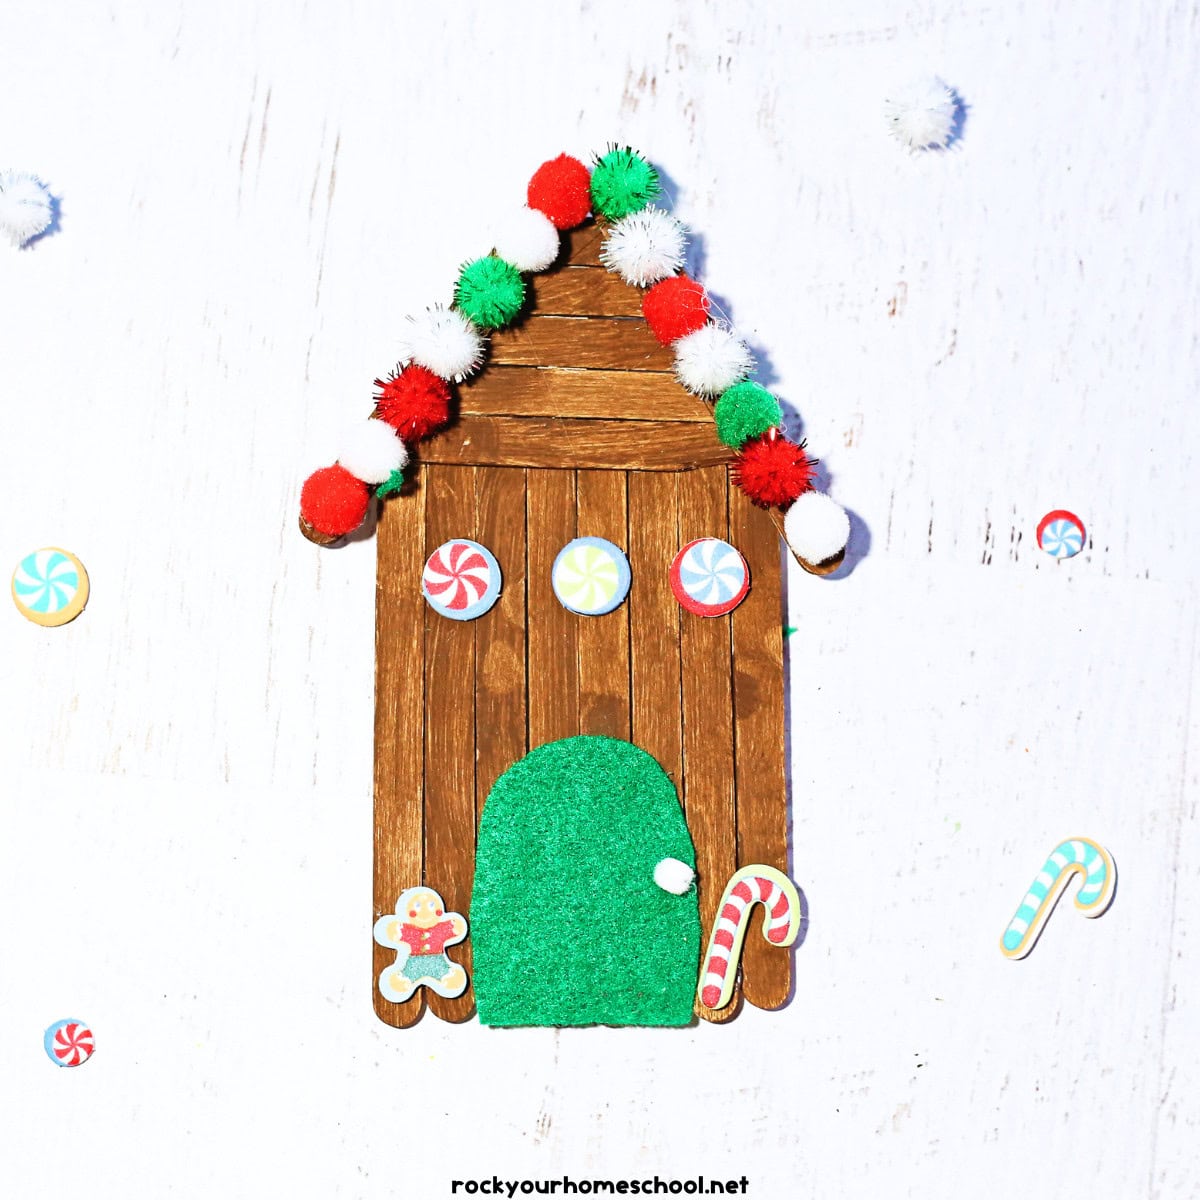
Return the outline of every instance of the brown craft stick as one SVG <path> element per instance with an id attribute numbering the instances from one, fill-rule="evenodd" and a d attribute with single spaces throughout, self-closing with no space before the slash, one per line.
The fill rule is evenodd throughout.
<path id="1" fill-rule="evenodd" d="M 539 315 L 606 316 L 611 317 L 642 317 L 641 292 L 627 284 L 617 275 L 601 267 L 569 266 L 561 270 L 529 277 L 528 285 L 533 297 L 532 309 Z"/>
<path id="2" fill-rule="evenodd" d="M 719 442 L 712 423 L 556 419 L 545 417 L 477 417 L 465 417 L 421 446 L 422 462 L 464 465 L 512 466 L 555 469 L 567 462 L 578 468 L 644 471 L 683 470 L 725 463 L 729 451 Z"/>
<path id="3" fill-rule="evenodd" d="M 527 571 L 528 709 L 529 749 L 579 733 L 579 698 L 576 630 L 581 619 L 565 609 L 553 593 L 551 578 L 553 563 L 558 551 L 576 535 L 576 479 L 574 471 L 536 470 L 527 473 L 526 523 L 528 548 Z"/>
<path id="4" fill-rule="evenodd" d="M 676 476 L 633 472 L 628 476 L 629 556 L 631 567 L 631 588 L 629 596 L 633 743 L 654 757 L 673 782 L 682 799 L 683 769 L 680 695 L 679 626 L 681 611 L 669 588 L 668 569 L 678 547 Z"/>
<path id="5" fill-rule="evenodd" d="M 738 865 L 767 864 L 787 873 L 787 806 L 782 645 L 781 546 L 772 522 L 736 487 L 729 488 L 731 542 L 740 549 L 751 569 L 751 592 L 733 614 L 734 694 L 738 808 Z M 761 935 L 762 907 L 757 905 L 743 947 L 743 990 L 747 1000 L 757 1007 L 771 1009 L 785 1004 L 791 987 L 791 953 L 769 945 Z"/>
<path id="6" fill-rule="evenodd" d="M 712 425 L 713 410 L 685 392 L 671 375 L 664 373 L 508 366 L 494 366 L 474 377 L 459 389 L 459 416 L 534 416 L 584 418 L 611 418 L 630 421 L 668 421 Z"/>
<path id="7" fill-rule="evenodd" d="M 585 734 L 599 734 L 626 740 L 630 739 L 630 664 L 628 604 L 623 603 L 609 613 L 593 617 L 577 616 L 579 687 L 579 732 Z M 628 553 L 628 531 L 626 505 L 626 475 L 620 472 L 578 471 L 577 476 L 578 515 L 577 524 L 578 536 L 595 536 L 607 539 Z"/>
<path id="8" fill-rule="evenodd" d="M 565 255 L 565 261 L 571 265 L 581 265 L 596 266 L 600 265 L 599 253 L 607 233 L 607 223 L 602 219 L 588 219 L 584 225 L 562 233 Z"/>
<path id="9" fill-rule="evenodd" d="M 581 367 L 624 370 L 671 371 L 674 361 L 673 350 L 660 344 L 643 320 L 626 318 L 545 316 L 534 314 L 516 325 L 492 333 L 489 358 L 490 364 Z"/>
<path id="10" fill-rule="evenodd" d="M 376 677 L 374 781 L 374 918 L 394 912 L 398 894 L 423 880 L 423 804 L 424 740 L 414 733 L 424 722 L 423 689 L 419 674 L 414 684 L 411 664 L 423 661 L 425 605 L 419 588 L 424 559 L 424 479 L 420 477 L 416 491 L 395 503 L 383 505 L 377 528 Z M 424 1008 L 424 989 L 418 989 L 409 1000 L 399 1005 L 385 999 L 378 988 L 379 975 L 396 959 L 395 951 L 375 943 L 371 986 L 375 1010 L 381 1021 L 398 1028 L 417 1022 Z"/>
<path id="11" fill-rule="evenodd" d="M 425 672 L 425 883 L 440 893 L 450 911 L 468 914 L 473 873 L 476 828 L 475 795 L 475 632 L 472 623 L 443 618 L 426 605 Z M 476 537 L 475 469 L 444 467 L 426 471 L 426 544 L 432 549 L 453 538 Z M 455 1022 L 467 1020 L 475 1010 L 470 986 L 462 996 L 450 999 L 431 993 L 426 997 L 429 1008 L 442 1019 Z M 451 957 L 471 973 L 470 939 L 452 949 Z M 415 663 L 412 654 L 398 654 L 402 669 Z"/>
<path id="12" fill-rule="evenodd" d="M 503 585 L 500 598 L 491 611 L 473 623 L 476 635 L 476 762 L 475 799 L 477 820 L 491 788 L 502 773 L 527 752 L 526 682 L 525 510 L 526 504 L 525 472 L 516 469 L 480 468 L 476 472 L 476 503 L 480 536 L 500 564 Z"/>
<path id="13" fill-rule="evenodd" d="M 729 616 L 707 618 L 680 610 L 680 625 L 685 803 L 687 820 L 696 849 L 701 923 L 705 938 L 711 933 L 725 884 L 735 869 L 738 812 L 735 804 L 733 710 L 731 687 L 731 641 Z M 723 466 L 678 476 L 680 547 L 699 537 L 728 538 L 727 471 Z M 737 992 L 728 1006 L 716 1013 L 696 1001 L 696 1014 L 711 1021 L 725 1021 L 737 1011 Z"/>

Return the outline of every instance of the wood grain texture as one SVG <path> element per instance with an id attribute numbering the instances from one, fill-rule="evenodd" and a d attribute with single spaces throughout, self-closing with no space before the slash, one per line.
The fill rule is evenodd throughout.
<path id="1" fill-rule="evenodd" d="M 642 318 L 642 291 L 627 284 L 617 275 L 602 267 L 569 266 L 564 269 L 530 277 L 528 285 L 533 311 L 540 315 L 625 317 Z"/>
<path id="2" fill-rule="evenodd" d="M 676 471 L 726 462 L 729 452 L 718 440 L 711 423 L 557 419 L 538 417 L 465 417 L 420 447 L 421 462 L 428 463 L 546 468 L 609 469 L 619 471 Z"/>
<path id="3" fill-rule="evenodd" d="M 476 637 L 475 715 L 476 776 L 475 781 L 477 821 L 493 783 L 527 750 L 526 672 L 526 603 L 525 472 L 506 468 L 479 468 L 476 472 L 476 502 L 479 533 L 501 566 L 503 585 L 499 601 L 488 614 L 473 623 Z"/>
<path id="4" fill-rule="evenodd" d="M 495 331 L 491 336 L 489 362 L 494 365 L 550 366 L 667 372 L 673 369 L 674 357 L 671 347 L 661 346 L 642 319 L 594 317 L 540 316 L 536 314 L 509 328 Z"/>
<path id="5" fill-rule="evenodd" d="M 528 473 L 526 518 L 527 536 L 528 655 L 528 716 L 530 748 L 579 733 L 579 689 L 577 643 L 578 618 L 566 610 L 555 597 L 551 582 L 552 564 L 560 548 L 576 536 L 576 483 L 574 471 L 537 470 Z"/>
<path id="6" fill-rule="evenodd" d="M 731 541 L 741 550 L 751 570 L 751 588 L 744 601 L 732 612 L 736 771 L 738 803 L 737 865 L 763 863 L 788 873 L 787 846 L 788 818 L 785 750 L 781 580 L 780 575 L 781 546 L 772 522 L 735 487 L 729 489 L 729 524 Z M 791 953 L 771 946 L 759 934 L 762 906 L 756 906 L 743 949 L 743 993 L 749 1002 L 760 1008 L 775 1009 L 786 1002 L 791 988 Z"/>
<path id="7" fill-rule="evenodd" d="M 579 684 L 579 733 L 600 734 L 625 740 L 630 739 L 630 660 L 628 603 L 623 603 L 611 612 L 596 617 L 577 617 L 577 641 Z M 626 476 L 623 472 L 579 471 L 577 475 L 577 535 L 603 537 L 628 553 L 629 545 L 626 487 Z"/>
<path id="8" fill-rule="evenodd" d="M 463 416 L 530 416 L 619 419 L 629 421 L 668 422 L 689 422 L 712 426 L 712 408 L 683 390 L 673 376 L 665 373 L 596 370 L 588 369 L 490 366 L 459 389 L 459 413 Z"/>
<path id="9" fill-rule="evenodd" d="M 583 225 L 561 233 L 564 246 L 563 258 L 567 264 L 579 266 L 600 266 L 600 251 L 607 233 L 608 223 L 602 218 L 589 218 Z"/>
<path id="10" fill-rule="evenodd" d="M 424 833 L 424 740 L 412 734 L 424 721 L 424 693 L 422 672 L 413 675 L 412 664 L 424 658 L 425 606 L 420 594 L 420 578 L 425 556 L 425 481 L 418 477 L 417 488 L 400 503 L 383 506 L 376 532 L 378 559 L 388 567 L 379 573 L 376 586 L 375 627 L 374 853 L 374 918 L 395 911 L 396 899 L 404 889 L 423 881 Z M 424 1008 L 424 988 L 403 1004 L 386 1001 L 376 984 L 381 973 L 395 961 L 395 951 L 374 943 L 371 990 L 377 1015 L 390 1026 L 403 1027 L 417 1022 Z"/>
<path id="11" fill-rule="evenodd" d="M 680 609 L 669 588 L 668 569 L 679 546 L 676 476 L 655 473 L 629 473 L 628 480 L 629 540 L 631 565 L 630 622 L 632 741 L 652 755 L 671 778 L 682 800 L 683 778 L 679 644 Z"/>
<path id="12" fill-rule="evenodd" d="M 426 605 L 424 716 L 425 765 L 424 780 L 425 838 L 425 883 L 439 891 L 449 910 L 468 914 L 473 876 L 476 824 L 475 757 L 475 630 L 472 622 L 443 618 Z M 426 469 L 426 544 L 431 550 L 453 538 L 476 537 L 476 471 L 470 467 Z M 470 985 L 462 996 L 448 999 L 429 991 L 426 1002 L 430 1010 L 446 1021 L 458 1022 L 470 1018 L 475 1008 Z M 451 957 L 471 972 L 470 938 L 453 949 Z M 411 656 L 400 650 L 400 670 L 413 662 Z"/>
<path id="13" fill-rule="evenodd" d="M 711 932 L 723 889 L 736 864 L 739 795 L 735 803 L 733 707 L 731 692 L 731 641 L 729 616 L 709 618 L 679 611 L 683 733 L 684 805 L 696 852 L 702 930 L 706 939 Z M 680 547 L 699 537 L 728 538 L 728 470 L 721 466 L 678 476 L 677 480 Z M 716 1012 L 696 1001 L 697 1014 L 709 1021 L 726 1021 L 736 1014 L 740 992 L 736 988 L 729 1007 Z"/>

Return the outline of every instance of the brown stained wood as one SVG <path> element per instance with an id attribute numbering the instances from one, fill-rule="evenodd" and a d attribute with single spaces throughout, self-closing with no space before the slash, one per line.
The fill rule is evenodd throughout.
<path id="1" fill-rule="evenodd" d="M 459 416 L 531 416 L 612 419 L 648 422 L 689 422 L 711 427 L 713 420 L 712 408 L 685 391 L 671 375 L 665 373 L 509 366 L 492 366 L 459 388 Z"/>
<path id="2" fill-rule="evenodd" d="M 600 264 L 599 253 L 607 233 L 607 223 L 601 218 L 588 220 L 584 225 L 568 231 L 563 231 L 561 235 L 563 244 L 564 261 L 571 265 L 596 266 Z"/>
<path id="3" fill-rule="evenodd" d="M 414 678 L 413 664 L 423 660 L 425 605 L 419 589 L 424 560 L 425 480 L 420 477 L 415 492 L 382 507 L 376 534 L 377 546 L 373 897 L 375 918 L 394 912 L 397 898 L 404 889 L 422 882 L 424 823 L 423 805 L 424 739 L 413 734 L 424 721 L 423 682 L 419 671 Z M 371 986 L 376 1014 L 387 1024 L 401 1028 L 417 1022 L 424 1008 L 423 988 L 402 1005 L 385 1000 L 378 988 L 379 975 L 394 962 L 397 952 L 375 943 Z"/>
<path id="4" fill-rule="evenodd" d="M 526 501 L 527 561 L 528 744 L 530 748 L 579 733 L 579 698 L 576 630 L 580 618 L 568 612 L 554 596 L 551 581 L 552 564 L 559 550 L 576 535 L 576 484 L 574 471 L 536 470 L 527 473 Z"/>
<path id="5" fill-rule="evenodd" d="M 552 315 L 598 317 L 642 317 L 642 292 L 626 283 L 618 275 L 601 267 L 579 267 L 569 266 L 562 270 L 529 277 L 527 286 L 532 299 L 531 310 L 539 316 Z"/>
<path id="6" fill-rule="evenodd" d="M 547 417 L 463 417 L 455 425 L 422 444 L 419 452 L 423 463 L 433 463 L 561 469 L 565 465 L 572 468 L 644 471 L 674 471 L 725 463 L 729 451 L 719 442 L 712 423 L 555 419 Z"/>
<path id="7" fill-rule="evenodd" d="M 729 487 L 730 539 L 741 551 L 751 568 L 751 590 L 733 614 L 734 690 L 739 865 L 767 864 L 787 873 L 787 817 L 782 630 L 781 553 L 778 533 L 769 515 L 754 507 L 738 487 Z M 791 953 L 769 945 L 761 935 L 762 906 L 756 906 L 743 948 L 743 992 L 748 1002 L 760 1008 L 774 1009 L 786 1003 L 791 988 Z"/>
<path id="8" fill-rule="evenodd" d="M 630 739 L 630 683 L 629 606 L 624 602 L 612 612 L 594 617 L 576 616 L 579 678 L 579 733 L 598 734 L 626 740 Z M 627 517 L 626 476 L 622 472 L 579 471 L 577 475 L 577 536 L 604 537 L 628 553 L 629 546 Z"/>
<path id="9" fill-rule="evenodd" d="M 708 618 L 680 611 L 680 624 L 685 810 L 696 851 L 701 924 L 706 939 L 712 931 L 724 887 L 736 867 L 738 813 L 735 800 L 733 705 L 731 689 L 731 637 L 729 616 Z M 728 472 L 723 466 L 678 476 L 679 546 L 701 537 L 728 538 Z M 737 992 L 729 1006 L 715 1013 L 696 1001 L 697 1014 L 711 1021 L 725 1021 L 737 1012 Z"/>
<path id="10" fill-rule="evenodd" d="M 653 756 L 671 778 L 682 799 L 683 773 L 679 644 L 679 623 L 681 612 L 669 588 L 668 571 L 678 547 L 676 476 L 633 472 L 628 477 L 629 555 L 631 566 L 630 619 L 632 742 Z"/>
<path id="11" fill-rule="evenodd" d="M 643 320 L 626 318 L 543 316 L 535 314 L 506 329 L 496 330 L 491 337 L 489 365 L 561 366 L 619 370 L 671 371 L 675 358 L 671 349 L 660 344 Z"/>
<path id="12" fill-rule="evenodd" d="M 476 826 L 475 765 L 475 632 L 472 622 L 444 618 L 426 604 L 424 737 L 425 741 L 425 883 L 439 892 L 450 911 L 468 914 L 473 876 Z M 430 551 L 452 538 L 476 537 L 475 468 L 440 468 L 426 471 L 426 544 Z M 471 987 L 460 997 L 449 999 L 429 991 L 425 1003 L 440 1018 L 455 1022 L 466 1020 L 475 1012 Z M 470 939 L 453 948 L 450 957 L 471 973 Z M 412 664 L 411 654 L 399 651 L 400 670 Z"/>
<path id="13" fill-rule="evenodd" d="M 517 469 L 481 468 L 476 471 L 477 527 L 481 538 L 500 563 L 503 583 L 500 599 L 489 613 L 474 622 L 476 641 L 476 678 L 475 682 L 476 756 L 475 799 L 477 821 L 492 786 L 506 769 L 526 753 L 527 745 L 526 684 L 525 510 L 526 504 L 525 472 Z"/>

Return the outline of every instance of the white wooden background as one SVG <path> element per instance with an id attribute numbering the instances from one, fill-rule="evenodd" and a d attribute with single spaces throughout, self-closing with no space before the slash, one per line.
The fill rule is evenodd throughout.
<path id="1" fill-rule="evenodd" d="M 756 1197 L 1001 1197 L 1066 1190 L 1180 1200 L 1199 1191 L 1200 823 L 1197 819 L 1196 592 L 1198 19 L 1193 4 L 1100 0 L 784 3 L 306 4 L 74 2 L 7 7 L 0 49 L 0 162 L 41 173 L 61 200 L 61 231 L 0 262 L 0 565 L 46 542 L 76 550 L 92 572 L 93 601 L 75 625 L 43 632 L 1 603 L 0 1089 L 5 1115 L 0 1190 L 9 1196 L 443 1196 L 451 1178 L 747 1174 Z M 664 167 L 679 214 L 697 231 L 697 268 L 755 346 L 856 520 L 856 567 L 842 580 L 789 579 L 795 871 L 812 909 L 790 1009 L 682 1031 L 498 1031 L 425 1022 L 400 1034 L 376 1022 L 369 1003 L 374 544 L 318 552 L 295 530 L 299 482 L 331 457 L 340 427 L 369 410 L 371 378 L 391 364 L 402 314 L 448 293 L 458 262 L 487 248 L 490 212 L 520 199 L 532 168 L 563 149 L 583 155 L 613 139 L 635 144 Z M 1093 923 L 1062 907 L 1032 958 L 1014 965 L 998 953 L 997 937 L 1048 849 L 1072 833 L 1108 844 L 1122 872 L 1112 912 Z M 908 157 L 884 135 L 880 106 L 891 82 L 938 71 L 969 105 L 963 140 L 948 154 Z M 1033 548 L 1036 520 L 1060 505 L 1079 511 L 1094 536 L 1087 553 L 1056 565 Z M 43 1056 L 41 1030 L 64 1015 L 92 1023 L 99 1050 L 83 1070 L 57 1071 Z"/>

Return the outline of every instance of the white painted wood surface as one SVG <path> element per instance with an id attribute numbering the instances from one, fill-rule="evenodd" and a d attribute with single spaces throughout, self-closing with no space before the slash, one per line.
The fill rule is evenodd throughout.
<path id="1" fill-rule="evenodd" d="M 0 1069 L 6 1123 L 0 1189 L 10 1196 L 443 1196 L 451 1179 L 748 1175 L 754 1197 L 996 1197 L 1078 1191 L 1180 1200 L 1200 1192 L 1200 1129 L 1196 638 L 1197 18 L 1192 5 L 1053 0 L 1043 5 L 571 3 L 514 5 L 74 3 L 9 9 L 0 56 L 4 163 L 41 173 L 62 201 L 61 231 L 0 261 L 0 562 L 48 542 L 75 549 L 91 569 L 94 596 L 82 620 L 45 632 L 0 608 L 0 755 L 6 780 L 0 872 Z M 791 1009 L 683 1031 L 494 1031 L 435 1023 L 396 1034 L 369 1007 L 373 545 L 318 552 L 294 528 L 299 481 L 331 456 L 339 426 L 365 412 L 406 310 L 447 295 L 457 263 L 486 247 L 489 211 L 520 199 L 528 173 L 552 153 L 601 149 L 609 139 L 637 144 L 666 169 L 678 213 L 696 229 L 699 271 L 750 338 L 858 524 L 859 563 L 843 580 L 790 579 L 795 874 L 812 908 Z M 1110 914 L 1093 923 L 1060 909 L 1031 959 L 1006 962 L 996 939 L 1048 848 L 1071 833 L 1097 837 L 1117 856 L 1122 884 Z M 970 106 L 962 142 L 948 154 L 908 157 L 885 137 L 879 113 L 889 83 L 924 68 L 940 72 Z M 1059 505 L 1081 513 L 1094 541 L 1079 559 L 1055 565 L 1032 546 L 1037 519 Z M 83 1070 L 57 1071 L 43 1057 L 41 1029 L 62 1015 L 87 1018 L 100 1048 Z"/>

